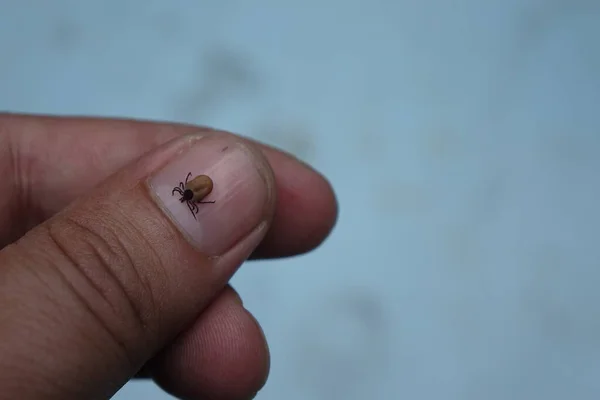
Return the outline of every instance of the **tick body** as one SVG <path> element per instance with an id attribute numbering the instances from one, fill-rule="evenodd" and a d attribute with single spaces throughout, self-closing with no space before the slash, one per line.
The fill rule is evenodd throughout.
<path id="1" fill-rule="evenodd" d="M 199 211 L 198 204 L 215 203 L 215 201 L 201 201 L 212 192 L 213 186 L 213 182 L 211 178 L 206 175 L 200 175 L 191 180 L 190 179 L 192 175 L 190 171 L 187 176 L 184 182 L 180 182 L 179 185 L 172 190 L 172 195 L 179 194 L 180 196 L 179 201 L 182 203 L 186 203 L 193 217 L 196 219 L 196 215 Z"/>

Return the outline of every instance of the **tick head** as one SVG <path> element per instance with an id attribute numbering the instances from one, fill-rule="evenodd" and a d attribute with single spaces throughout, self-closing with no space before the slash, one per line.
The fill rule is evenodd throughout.
<path id="1" fill-rule="evenodd" d="M 182 200 L 185 201 L 189 201 L 193 199 L 194 195 L 193 191 L 189 189 L 186 189 L 183 193 Z"/>

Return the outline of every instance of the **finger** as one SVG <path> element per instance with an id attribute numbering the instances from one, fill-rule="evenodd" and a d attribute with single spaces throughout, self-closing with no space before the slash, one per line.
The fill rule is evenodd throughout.
<path id="1" fill-rule="evenodd" d="M 140 378 L 153 378 L 161 387 L 174 396 L 184 399 L 249 399 L 262 388 L 267 378 L 269 367 L 269 353 L 265 337 L 259 325 L 252 315 L 244 308 L 241 299 L 230 285 L 210 304 L 192 326 L 183 333 L 157 356 L 150 360 L 136 376 Z"/>
<path id="2" fill-rule="evenodd" d="M 39 164 L 41 172 L 30 175 L 41 177 L 45 171 L 48 176 L 54 173 L 59 179 L 44 180 L 51 183 L 55 190 L 39 191 L 34 200 L 43 199 L 39 205 L 46 215 L 50 215 L 91 187 L 100 179 L 130 161 L 131 155 L 135 156 L 170 138 L 195 130 L 195 127 L 119 120 L 106 120 L 11 116 L 13 129 L 4 129 L 5 133 L 9 131 L 15 132 L 23 139 L 28 131 L 34 132 L 27 154 L 29 159 L 33 159 L 37 149 L 44 149 L 49 153 L 42 159 L 46 161 Z M 266 240 L 267 245 L 256 252 L 266 256 L 288 255 L 309 250 L 318 244 L 327 234 L 335 217 L 335 201 L 328 183 L 318 174 L 308 167 L 298 168 L 299 163 L 293 157 L 264 145 L 264 150 L 273 165 L 282 167 L 275 171 L 276 176 L 285 177 L 278 182 L 278 193 L 280 198 L 290 198 L 289 207 L 282 207 L 286 202 L 280 201 L 274 223 L 276 227 L 280 221 L 282 226 L 270 229 L 268 235 L 274 242 L 280 242 L 275 246 L 269 245 L 270 239 Z M 306 204 L 314 207 L 308 212 L 302 212 L 303 218 L 296 218 L 296 214 L 290 211 L 306 208 Z M 71 162 L 61 162 L 63 155 L 79 157 Z M 72 173 L 64 169 L 65 164 L 72 170 L 73 165 L 83 166 Z M 52 140 L 38 140 L 40 132 Z M 289 225 L 293 229 L 286 229 L 286 220 L 292 221 Z M 73 146 L 82 150 L 76 152 L 72 151 Z M 323 194 L 330 193 L 330 202 Z M 53 204 L 54 195 L 60 204 Z M 57 150 L 61 148 L 68 149 L 66 153 Z M 313 201 L 306 195 L 316 195 Z M 273 254 L 273 248 L 283 252 Z M 57 148 L 54 153 L 45 149 Z M 207 377 L 208 381 L 219 379 Z M 48 159 L 53 154 L 59 157 Z M 86 147 L 89 142 L 94 146 Z M 41 187 L 42 181 L 35 186 Z M 33 172 L 35 168 L 26 168 Z"/>
<path id="3" fill-rule="evenodd" d="M 69 118 L 11 115 L 0 115 L 0 169 L 5 177 L 14 177 L 0 181 L 0 192 L 15 194 L 0 198 L 0 245 L 14 241 L 28 229 L 55 214 L 80 195 L 84 194 L 112 173 L 156 146 L 176 137 L 198 131 L 198 127 L 183 125 L 123 120 L 80 118 Z M 331 231 L 337 217 L 337 206 L 331 186 L 323 176 L 290 155 L 263 144 L 257 144 L 268 159 L 275 173 L 277 191 L 279 199 L 273 224 L 267 236 L 253 256 L 266 258 L 289 256 L 309 251 L 319 245 Z M 248 139 L 253 145 L 257 143 Z"/>
<path id="4" fill-rule="evenodd" d="M 195 324 L 151 362 L 148 369 L 160 386 L 173 395 L 183 399 L 245 400 L 262 388 L 266 380 L 269 368 L 269 355 L 267 345 L 261 329 L 250 313 L 243 308 L 241 301 L 233 289 L 229 287 L 204 312 Z"/>
<path id="5" fill-rule="evenodd" d="M 232 136 L 207 135 L 176 139 L 143 156 L 73 203 L 63 211 L 30 231 L 18 241 L 0 251 L 0 355 L 0 385 L 4 397 L 46 399 L 105 398 L 112 395 L 149 360 L 192 323 L 201 312 L 225 286 L 232 274 L 261 241 L 271 221 L 275 203 L 274 178 L 268 163 L 261 153 Z M 196 209 L 171 190 L 191 171 L 195 174 L 207 174 L 214 179 L 214 190 L 203 200 L 216 202 Z"/>

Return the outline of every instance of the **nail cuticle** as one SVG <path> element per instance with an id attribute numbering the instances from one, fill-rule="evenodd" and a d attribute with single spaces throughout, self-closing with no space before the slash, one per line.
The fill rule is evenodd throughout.
<path id="1" fill-rule="evenodd" d="M 221 252 L 221 254 L 217 255 L 208 256 L 208 259 L 213 260 L 216 262 L 230 252 L 245 242 L 249 237 L 256 236 L 264 236 L 263 230 L 264 231 L 269 227 L 269 221 L 263 220 L 256 226 L 246 234 L 240 238 L 228 248 Z"/>

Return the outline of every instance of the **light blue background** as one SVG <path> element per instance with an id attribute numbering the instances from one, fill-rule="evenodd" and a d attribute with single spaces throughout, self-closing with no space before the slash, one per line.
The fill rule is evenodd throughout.
<path id="1" fill-rule="evenodd" d="M 205 124 L 247 134 L 289 150 L 313 164 L 331 179 L 341 205 L 339 224 L 329 240 L 314 253 L 294 259 L 245 265 L 233 282 L 266 330 L 272 352 L 272 373 L 258 400 L 401 399 L 597 399 L 600 395 L 600 214 L 598 210 L 600 158 L 600 2 L 596 0 L 361 0 L 266 0 L 162 1 L 0 0 L 0 109 L 31 112 L 104 115 L 173 120 Z M 114 399 L 169 399 L 150 383 L 130 383 Z"/>

